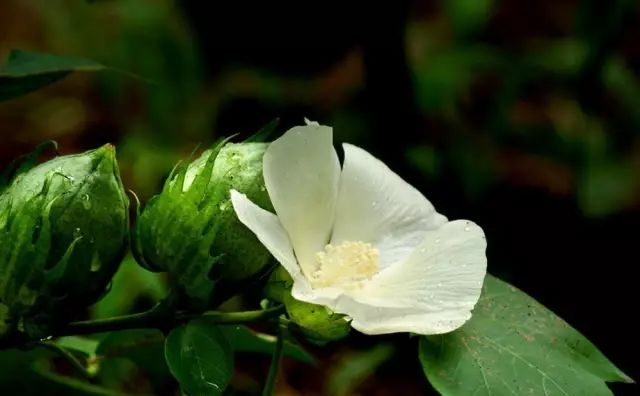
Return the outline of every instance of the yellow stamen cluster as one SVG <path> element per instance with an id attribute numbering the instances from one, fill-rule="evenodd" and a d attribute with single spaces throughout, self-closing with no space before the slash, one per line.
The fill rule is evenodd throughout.
<path id="1" fill-rule="evenodd" d="M 353 289 L 359 287 L 362 281 L 369 279 L 378 272 L 379 251 L 369 243 L 357 241 L 347 241 L 334 246 L 330 244 L 325 246 L 324 251 L 318 252 L 316 256 L 318 265 L 317 269 L 312 276 L 311 283 L 314 288 L 329 287 L 337 287 Z"/>

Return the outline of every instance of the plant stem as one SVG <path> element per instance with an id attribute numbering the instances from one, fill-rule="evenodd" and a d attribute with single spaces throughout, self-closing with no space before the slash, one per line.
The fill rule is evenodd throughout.
<path id="1" fill-rule="evenodd" d="M 72 322 L 54 330 L 50 336 L 55 337 L 74 335 L 80 335 L 134 329 L 154 329 L 167 330 L 193 319 L 204 317 L 218 324 L 238 324 L 265 320 L 276 317 L 285 312 L 284 305 L 262 310 L 235 312 L 207 311 L 199 313 L 193 313 L 181 311 L 172 311 L 170 306 L 160 303 L 148 311 L 103 319 Z M 0 350 L 24 345 L 42 340 L 42 338 L 29 337 L 27 334 L 21 333 L 0 339 Z"/>
<path id="2" fill-rule="evenodd" d="M 261 396 L 271 396 L 273 393 L 283 352 L 283 348 L 286 329 L 284 326 L 279 326 L 276 345 L 273 353 L 271 363 L 265 385 Z"/>
<path id="3" fill-rule="evenodd" d="M 220 324 L 234 324 L 258 321 L 277 316 L 284 312 L 283 306 L 279 306 L 270 309 L 239 312 L 230 312 L 208 311 L 196 314 L 183 312 L 167 313 L 160 309 L 154 309 L 144 312 L 104 319 L 72 322 L 67 325 L 54 335 L 58 336 L 87 334 L 130 329 L 157 328 L 163 329 L 168 326 L 180 324 L 199 317 L 208 318 L 214 322 Z"/>
<path id="4" fill-rule="evenodd" d="M 228 313 L 216 311 L 208 311 L 201 314 L 181 314 L 177 315 L 178 321 L 187 321 L 192 319 L 201 317 L 210 319 L 211 320 L 218 324 L 236 324 L 259 321 L 278 316 L 285 312 L 283 305 L 278 306 L 262 310 L 235 312 L 230 312 Z"/>
<path id="5" fill-rule="evenodd" d="M 55 336 L 73 335 L 77 335 L 106 332 L 109 331 L 133 329 L 156 328 L 159 326 L 162 316 L 158 315 L 154 310 L 144 312 L 102 319 L 71 322 L 56 332 Z"/>

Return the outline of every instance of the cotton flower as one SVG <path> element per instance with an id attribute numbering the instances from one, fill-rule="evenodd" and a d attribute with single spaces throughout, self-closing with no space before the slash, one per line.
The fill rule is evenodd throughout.
<path id="1" fill-rule="evenodd" d="M 236 191 L 231 191 L 232 204 L 238 217 L 258 238 L 293 278 L 292 296 L 304 302 L 322 305 L 351 318 L 351 326 L 362 333 L 375 334 L 410 332 L 421 334 L 438 334 L 455 330 L 468 320 L 479 297 L 486 270 L 486 243 L 482 229 L 471 221 L 461 220 L 451 221 L 437 212 L 423 195 L 365 150 L 349 144 L 344 144 L 344 164 L 341 168 L 332 140 L 332 128 L 309 122 L 306 126 L 294 127 L 270 144 L 264 156 L 263 171 L 266 187 L 276 214 L 264 210 Z"/>

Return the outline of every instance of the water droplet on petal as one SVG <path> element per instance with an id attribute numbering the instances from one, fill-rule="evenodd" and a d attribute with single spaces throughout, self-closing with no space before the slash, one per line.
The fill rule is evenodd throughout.
<path id="1" fill-rule="evenodd" d="M 372 207 L 376 207 L 377 205 L 377 201 L 374 201 L 371 203 Z"/>

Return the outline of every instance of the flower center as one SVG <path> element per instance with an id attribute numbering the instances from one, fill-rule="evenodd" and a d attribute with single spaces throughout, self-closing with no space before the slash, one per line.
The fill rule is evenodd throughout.
<path id="1" fill-rule="evenodd" d="M 325 246 L 324 251 L 318 252 L 316 255 L 318 266 L 310 281 L 313 287 L 317 288 L 334 286 L 351 289 L 358 288 L 363 280 L 369 279 L 378 272 L 379 251 L 369 243 L 357 241 L 355 242 L 348 241 L 334 246 L 330 244 Z"/>

